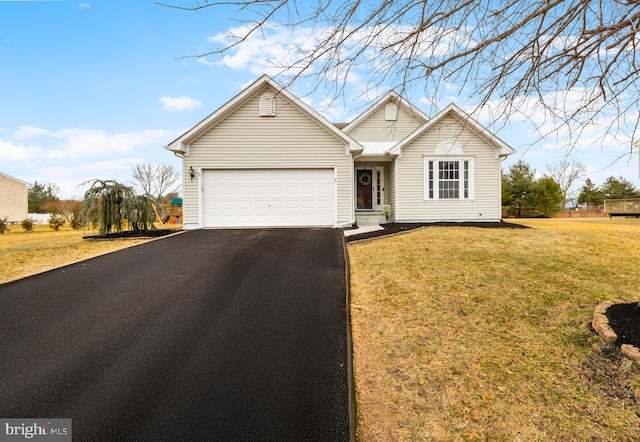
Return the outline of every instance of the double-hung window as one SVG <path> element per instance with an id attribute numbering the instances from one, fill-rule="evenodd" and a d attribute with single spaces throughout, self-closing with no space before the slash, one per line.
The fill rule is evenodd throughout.
<path id="1" fill-rule="evenodd" d="M 458 200 L 469 200 L 474 198 L 473 162 L 473 158 L 425 158 L 425 200 L 445 199 Z"/>

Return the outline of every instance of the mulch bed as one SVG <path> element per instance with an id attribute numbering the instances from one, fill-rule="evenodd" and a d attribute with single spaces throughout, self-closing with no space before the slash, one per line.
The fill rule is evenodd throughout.
<path id="1" fill-rule="evenodd" d="M 175 233 L 182 229 L 157 229 L 155 230 L 142 231 L 138 232 L 128 231 L 110 233 L 105 236 L 95 235 L 83 236 L 83 239 L 89 239 L 93 240 L 96 239 L 100 240 L 105 239 L 105 240 L 116 239 L 147 238 L 153 238 L 160 237 Z"/>
<path id="2" fill-rule="evenodd" d="M 616 345 L 628 344 L 640 348 L 640 308 L 637 302 L 631 303 L 615 304 L 606 309 L 605 314 L 609 321 L 609 325 L 618 336 Z"/>
<path id="3" fill-rule="evenodd" d="M 524 229 L 529 227 L 513 223 L 499 222 L 435 222 L 431 223 L 394 223 L 380 224 L 385 230 L 381 230 L 354 235 L 346 237 L 344 238 L 347 242 L 378 237 L 411 230 L 421 227 L 440 227 L 444 226 L 463 227 L 492 228 Z"/>

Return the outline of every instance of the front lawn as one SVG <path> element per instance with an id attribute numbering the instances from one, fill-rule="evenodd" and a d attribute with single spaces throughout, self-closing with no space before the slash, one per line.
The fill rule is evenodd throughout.
<path id="1" fill-rule="evenodd" d="M 602 346 L 589 327 L 593 308 L 601 301 L 627 302 L 640 301 L 640 219 L 604 219 L 512 220 L 531 229 L 486 229 L 455 227 L 430 227 L 395 236 L 348 244 L 351 269 L 351 303 L 357 409 L 357 437 L 363 441 L 637 441 L 640 430 L 640 369 Z"/>
<path id="2" fill-rule="evenodd" d="M 98 241 L 91 241 L 83 240 L 83 236 L 97 234 L 97 231 L 89 230 L 74 230 L 66 225 L 56 232 L 47 225 L 35 225 L 33 232 L 25 232 L 20 225 L 12 225 L 4 235 L 0 235 L 0 283 L 74 262 L 144 242 L 147 239 L 141 239 Z"/>

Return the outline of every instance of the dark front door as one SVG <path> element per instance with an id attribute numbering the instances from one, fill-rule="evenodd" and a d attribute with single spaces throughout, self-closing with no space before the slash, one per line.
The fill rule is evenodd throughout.
<path id="1" fill-rule="evenodd" d="M 358 210 L 374 209 L 372 205 L 373 201 L 372 195 L 373 195 L 373 169 L 360 169 L 356 171 L 357 206 Z"/>

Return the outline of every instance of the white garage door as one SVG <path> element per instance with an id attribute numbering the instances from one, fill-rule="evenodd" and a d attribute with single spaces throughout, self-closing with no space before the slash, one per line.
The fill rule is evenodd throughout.
<path id="1" fill-rule="evenodd" d="M 242 227 L 323 226 L 333 226 L 335 209 L 334 190 L 334 169 L 255 169 L 251 170 L 204 170 L 203 175 L 203 227 L 229 227 L 238 226 Z"/>

